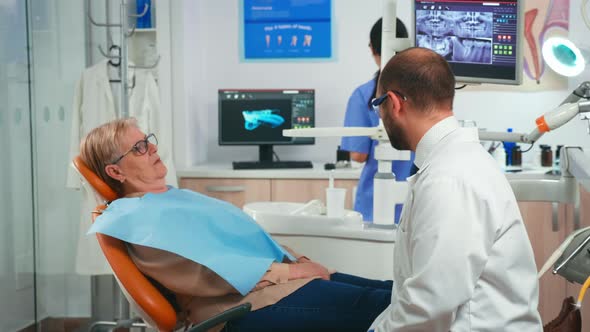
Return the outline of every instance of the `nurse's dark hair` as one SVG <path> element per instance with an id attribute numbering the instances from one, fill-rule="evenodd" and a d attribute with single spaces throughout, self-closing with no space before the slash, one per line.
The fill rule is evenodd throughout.
<path id="1" fill-rule="evenodd" d="M 382 30 L 382 18 L 379 18 L 374 24 L 371 29 L 370 34 L 370 45 L 374 53 L 381 56 L 381 46 Z M 408 32 L 406 27 L 404 23 L 398 18 L 396 18 L 396 38 L 408 38 Z M 371 103 L 371 99 L 376 97 L 377 83 L 369 100 L 368 105 L 370 109 L 372 108 Z M 379 81 L 380 71 L 377 71 L 374 77 L 375 83 Z"/>
<path id="2" fill-rule="evenodd" d="M 397 53 L 395 57 L 391 58 L 382 70 L 379 83 L 381 92 L 395 90 L 407 97 L 406 103 L 410 103 L 416 111 L 429 112 L 438 109 L 452 110 L 452 106 L 455 92 L 455 77 L 447 61 L 440 55 L 431 50 L 424 48 L 414 47 Z"/>
<path id="3" fill-rule="evenodd" d="M 80 144 L 80 157 L 84 162 L 93 172 L 119 195 L 123 194 L 123 188 L 122 183 L 110 177 L 106 172 L 105 167 L 110 164 L 122 154 L 121 142 L 129 129 L 138 126 L 136 118 L 127 118 L 112 121 L 104 124 L 91 130 L 82 140 Z"/>

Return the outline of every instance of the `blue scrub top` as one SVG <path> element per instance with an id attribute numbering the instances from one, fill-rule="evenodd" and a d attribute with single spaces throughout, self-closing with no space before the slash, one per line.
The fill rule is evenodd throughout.
<path id="1" fill-rule="evenodd" d="M 357 187 L 354 209 L 362 214 L 365 221 L 373 221 L 373 180 L 374 176 L 377 171 L 377 162 L 374 157 L 374 149 L 379 142 L 368 137 L 360 136 L 354 137 L 342 137 L 341 149 L 353 152 L 369 154 L 363 169 Z M 379 123 L 379 115 L 368 106 L 369 101 L 375 88 L 376 83 L 375 78 L 356 88 L 349 99 L 345 116 L 344 126 L 351 127 L 376 127 Z M 392 171 L 395 175 L 397 181 L 405 181 L 410 174 L 414 158 L 414 153 L 412 153 L 411 160 L 403 161 L 393 161 L 392 166 Z M 402 204 L 396 204 L 395 223 L 398 223 L 402 208 Z"/>

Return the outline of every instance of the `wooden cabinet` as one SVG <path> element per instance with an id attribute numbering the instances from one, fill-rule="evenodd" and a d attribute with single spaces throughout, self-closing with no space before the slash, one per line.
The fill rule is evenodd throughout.
<path id="1" fill-rule="evenodd" d="M 550 256 L 574 229 L 574 210 L 571 204 L 559 204 L 556 211 L 557 215 L 557 228 L 553 224 L 553 203 L 539 202 L 518 202 L 534 253 L 538 271 Z M 561 308 L 561 304 L 564 298 L 571 295 L 576 299 L 581 285 L 570 283 L 559 275 L 553 275 L 550 269 L 540 280 L 539 299 L 539 311 L 545 324 L 557 317 Z M 590 226 L 590 194 L 581 188 L 580 199 L 580 215 L 581 227 Z M 586 298 L 582 311 L 582 319 L 584 326 L 590 325 L 590 298 Z"/>
<path id="2" fill-rule="evenodd" d="M 537 202 L 519 202 L 520 209 L 534 253 L 537 270 L 539 270 L 552 253 L 559 245 L 565 234 L 565 230 L 563 226 L 555 233 L 552 228 L 553 210 L 553 203 Z M 551 272 L 547 272 L 539 281 L 539 310 L 544 325 L 557 316 L 561 308 L 561 301 L 565 298 L 567 281 L 560 276 L 553 275 Z M 558 207 L 558 219 L 561 225 L 564 223 L 564 206 Z"/>
<path id="3" fill-rule="evenodd" d="M 227 201 L 241 208 L 247 203 L 258 201 L 276 201 L 299 202 L 307 202 L 313 199 L 318 199 L 325 202 L 325 190 L 328 185 L 328 181 L 324 179 L 254 179 L 232 178 L 180 178 L 180 188 L 190 189 L 207 195 L 213 197 Z M 348 179 L 344 180 L 335 180 L 335 187 L 347 188 L 345 206 L 348 209 L 352 209 L 353 195 L 354 188 L 357 183 L 357 179 Z"/>
<path id="4" fill-rule="evenodd" d="M 308 179 L 303 180 L 299 179 L 273 179 L 271 182 L 271 200 L 274 201 L 301 202 L 307 202 L 313 199 L 319 199 L 325 203 L 325 190 L 328 185 L 328 180 Z M 358 180 L 335 180 L 334 185 L 335 187 L 347 189 L 345 203 L 345 209 L 352 209 L 353 195 L 353 191 L 357 184 Z"/>
<path id="5" fill-rule="evenodd" d="M 220 178 L 180 178 L 179 187 L 193 190 L 231 203 L 241 208 L 244 204 L 257 201 L 271 201 L 271 190 L 270 184 L 271 180 L 267 179 L 242 179 Z"/>

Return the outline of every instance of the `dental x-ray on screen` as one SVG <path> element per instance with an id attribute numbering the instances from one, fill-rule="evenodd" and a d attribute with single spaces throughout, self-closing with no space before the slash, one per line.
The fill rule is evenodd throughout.
<path id="1" fill-rule="evenodd" d="M 431 49 L 444 57 L 449 62 L 458 82 L 479 83 L 520 84 L 522 73 L 522 57 L 520 43 L 520 36 L 522 36 L 522 2 L 510 1 L 414 1 L 414 17 L 415 45 Z"/>

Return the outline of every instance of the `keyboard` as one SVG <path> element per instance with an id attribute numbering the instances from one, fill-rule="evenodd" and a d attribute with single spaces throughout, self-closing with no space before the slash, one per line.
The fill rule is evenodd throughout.
<path id="1" fill-rule="evenodd" d="M 249 161 L 243 161 L 239 162 L 233 162 L 233 170 L 260 169 L 283 169 L 306 168 L 313 168 L 312 162 L 308 161 L 275 161 L 271 162 Z"/>

